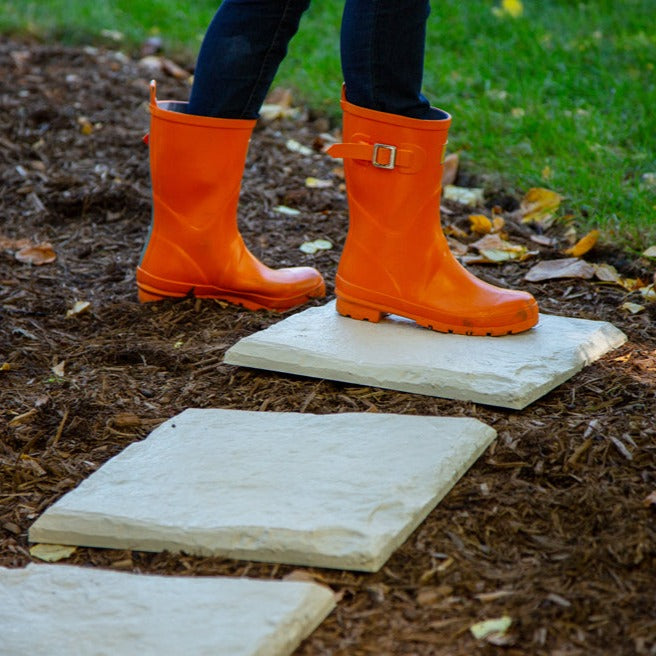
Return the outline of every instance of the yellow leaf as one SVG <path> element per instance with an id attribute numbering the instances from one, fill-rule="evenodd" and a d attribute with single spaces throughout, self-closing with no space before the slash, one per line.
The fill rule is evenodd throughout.
<path id="1" fill-rule="evenodd" d="M 547 165 L 542 169 L 541 176 L 543 180 L 548 180 L 552 177 L 553 173 L 551 167 Z"/>
<path id="2" fill-rule="evenodd" d="M 492 225 L 492 232 L 500 232 L 503 228 L 505 225 L 505 220 L 503 217 L 499 216 L 493 216 Z"/>
<path id="3" fill-rule="evenodd" d="M 79 123 L 81 133 L 86 136 L 92 134 L 94 129 L 93 126 L 87 117 L 81 116 L 77 118 L 78 125 Z"/>
<path id="4" fill-rule="evenodd" d="M 559 194 L 551 190 L 544 188 L 531 188 L 527 192 L 522 200 L 520 205 L 523 216 L 522 223 L 534 222 L 539 223 L 543 221 L 555 211 L 559 207 L 563 197 Z"/>
<path id="5" fill-rule="evenodd" d="M 489 234 L 492 230 L 492 223 L 489 218 L 484 215 L 478 214 L 470 215 L 469 218 L 471 231 L 480 234 Z"/>
<path id="6" fill-rule="evenodd" d="M 47 562 L 55 562 L 70 557 L 76 550 L 76 546 L 68 546 L 53 544 L 36 544 L 29 548 L 30 554 L 34 557 Z"/>
<path id="7" fill-rule="evenodd" d="M 564 253 L 576 257 L 580 257 L 592 249 L 597 242 L 600 233 L 596 229 L 591 231 L 586 235 L 580 239 L 571 247 L 565 250 Z"/>
<path id="8" fill-rule="evenodd" d="M 504 11 L 514 18 L 520 17 L 523 13 L 523 5 L 521 0 L 502 0 L 502 7 Z"/>

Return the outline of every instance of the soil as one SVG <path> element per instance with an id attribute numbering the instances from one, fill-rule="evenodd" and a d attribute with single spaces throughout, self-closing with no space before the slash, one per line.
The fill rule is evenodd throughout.
<path id="1" fill-rule="evenodd" d="M 65 563 L 145 573 L 265 577 L 311 577 L 330 586 L 341 598 L 336 611 L 297 649 L 297 655 L 446 654 L 656 654 L 656 494 L 656 369 L 656 334 L 653 309 L 632 315 L 618 308 L 630 295 L 620 287 L 581 279 L 529 284 L 522 277 L 536 260 L 559 257 L 558 249 L 529 242 L 530 228 L 507 220 L 511 240 L 528 244 L 540 254 L 526 262 L 472 267 L 485 280 L 532 291 L 544 312 L 612 322 L 628 334 L 628 342 L 521 412 L 441 399 L 232 367 L 221 363 L 224 351 L 242 337 L 279 321 L 280 315 L 191 298 L 146 305 L 137 304 L 134 272 L 150 221 L 148 152 L 141 139 L 147 128 L 148 70 L 117 52 L 5 41 L 0 46 L 0 212 L 5 243 L 0 257 L 0 566 L 23 567 L 31 560 L 26 530 L 42 511 L 130 443 L 144 438 L 157 424 L 189 407 L 328 413 L 351 411 L 475 417 L 495 427 L 499 438 L 377 574 L 366 574 L 189 556 L 79 548 Z M 296 119 L 281 119 L 256 127 L 245 171 L 240 218 L 243 236 L 257 256 L 273 266 L 314 264 L 326 275 L 328 298 L 347 225 L 346 201 L 336 164 L 318 151 L 330 122 L 306 112 Z M 18 262 L 10 240 L 52 243 L 57 261 L 39 266 Z M 625 274 L 652 276 L 647 265 L 605 245 L 589 256 L 617 265 Z M 474 622 L 506 615 L 513 620 L 506 634 L 476 640 L 468 629 Z M 189 83 L 159 72 L 159 96 L 185 100 Z M 447 203 L 444 222 L 467 229 L 469 209 Z M 501 202 L 508 217 L 518 201 L 503 190 L 491 190 L 487 205 Z M 305 255 L 298 246 L 317 237 L 330 240 L 335 248 Z M 288 138 L 317 150 L 305 156 L 286 148 Z M 331 188 L 308 189 L 307 176 L 333 181 Z M 76 300 L 90 302 L 87 312 L 66 316 Z M 273 211 L 280 204 L 301 211 L 297 217 Z"/>

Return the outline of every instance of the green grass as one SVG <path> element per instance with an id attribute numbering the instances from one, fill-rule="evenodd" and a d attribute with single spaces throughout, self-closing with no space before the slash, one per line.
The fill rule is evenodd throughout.
<path id="1" fill-rule="evenodd" d="M 653 0 L 524 1 L 525 10 L 521 18 L 499 17 L 491 11 L 500 0 L 442 0 L 434 5 L 429 24 L 424 91 L 433 102 L 453 114 L 450 151 L 460 151 L 464 169 L 480 176 L 490 185 L 520 194 L 531 186 L 548 186 L 567 197 L 562 211 L 574 213 L 582 229 L 601 227 L 607 239 L 638 249 L 656 242 L 656 190 L 641 180 L 644 173 L 656 172 L 656 37 Z M 191 60 L 219 0 L 118 0 L 102 2 L 95 0 L 0 0 L 0 31 L 30 33 L 71 43 L 101 40 L 100 30 L 116 30 L 125 35 L 120 47 L 131 51 L 151 33 L 161 34 L 168 52 Z M 341 0 L 315 0 L 281 69 L 276 83 L 293 86 L 305 102 L 335 114 L 341 81 L 338 51 Z"/>

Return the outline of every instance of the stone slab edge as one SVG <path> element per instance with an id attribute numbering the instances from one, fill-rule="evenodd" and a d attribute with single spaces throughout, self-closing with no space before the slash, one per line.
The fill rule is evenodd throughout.
<path id="1" fill-rule="evenodd" d="M 188 541 L 162 540 L 160 524 L 150 526 L 142 521 L 133 521 L 122 519 L 120 533 L 131 533 L 120 538 L 112 527 L 112 520 L 103 514 L 77 513 L 65 509 L 61 511 L 56 503 L 37 519 L 28 532 L 28 540 L 33 543 L 42 543 L 155 552 L 167 551 L 199 556 L 221 556 L 241 560 L 373 572 L 378 571 L 392 554 L 409 536 L 476 461 L 496 437 L 496 431 L 484 423 L 471 419 L 485 429 L 484 436 L 472 451 L 467 460 L 450 478 L 443 480 L 429 501 L 412 515 L 404 527 L 393 535 L 388 534 L 374 538 L 357 553 L 349 555 L 333 555 L 320 552 L 312 553 L 291 548 L 282 549 L 278 546 L 267 551 L 259 546 L 256 553 L 251 549 L 237 549 L 219 544 L 215 548 L 207 545 L 220 543 L 220 531 L 207 531 L 205 535 L 196 532 L 194 544 L 191 548 Z M 231 536 L 238 527 L 233 527 L 225 530 L 226 535 Z M 284 531 L 274 529 L 269 533 L 281 535 Z M 106 530 L 98 534 L 99 524 Z M 289 531 L 289 537 L 294 538 L 293 533 Z"/>
<path id="2" fill-rule="evenodd" d="M 580 345 L 574 362 L 559 375 L 540 385 L 525 385 L 522 394 L 504 393 L 501 400 L 499 393 L 486 392 L 439 383 L 431 385 L 425 382 L 415 384 L 386 380 L 379 377 L 364 375 L 334 366 L 334 361 L 326 357 L 311 355 L 304 357 L 305 363 L 300 362 L 301 358 L 290 358 L 280 351 L 280 344 L 256 340 L 254 335 L 243 338 L 225 353 L 224 363 L 234 365 L 323 379 L 457 400 L 467 401 L 519 410 L 523 409 L 576 374 L 585 367 L 626 342 L 626 335 L 610 323 L 600 321 L 597 332 L 589 336 L 588 341 Z M 287 353 L 306 353 L 303 349 L 287 346 Z"/>
<path id="3" fill-rule="evenodd" d="M 121 572 L 83 568 L 73 565 L 29 564 L 24 569 L 9 569 L 0 567 L 0 582 L 6 577 L 29 580 L 36 579 L 42 588 L 43 595 L 52 597 L 53 603 L 58 600 L 49 586 L 70 574 L 69 590 L 75 591 L 75 582 L 94 581 L 94 597 L 88 600 L 89 604 L 99 603 L 102 611 L 103 595 L 103 584 L 111 585 L 120 580 L 128 582 L 132 589 L 143 580 L 149 586 L 159 580 L 166 586 L 165 595 L 170 595 L 177 579 L 187 590 L 196 589 L 209 604 L 213 602 L 208 596 L 208 586 L 221 586 L 223 581 L 240 588 L 242 580 L 245 587 L 252 589 L 258 585 L 282 586 L 288 590 L 296 588 L 300 593 L 296 612 L 287 614 L 261 642 L 255 646 L 254 651 L 249 650 L 249 656 L 290 656 L 303 640 L 313 633 L 336 606 L 336 597 L 330 588 L 312 582 L 242 579 L 231 577 L 181 577 Z M 30 653 L 54 655 L 66 653 L 57 650 L 58 644 L 31 644 Z M 159 656 L 196 652 L 191 644 L 180 645 L 170 644 L 164 652 L 157 651 Z M 15 626 L 15 613 L 21 611 L 13 605 L 5 608 L 13 619 L 11 623 Z M 92 648 L 88 650 L 82 648 L 79 653 L 89 654 L 97 651 Z M 25 635 L 26 644 L 32 641 L 33 637 Z M 0 639 L 0 654 L 5 654 Z M 220 654 L 226 652 L 217 644 Z M 0 607 L 0 620 L 4 611 Z M 48 623 L 40 623 L 41 628 Z M 204 648 L 201 653 L 207 653 Z"/>

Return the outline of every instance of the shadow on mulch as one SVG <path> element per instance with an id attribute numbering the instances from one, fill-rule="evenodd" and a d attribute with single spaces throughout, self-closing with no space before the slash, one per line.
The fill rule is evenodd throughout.
<path id="1" fill-rule="evenodd" d="M 19 568 L 30 561 L 26 532 L 38 514 L 129 443 L 144 438 L 155 425 L 190 406 L 321 413 L 352 411 L 473 416 L 497 428 L 499 438 L 377 574 L 310 569 L 308 574 L 332 587 L 342 597 L 337 609 L 297 651 L 300 655 L 431 654 L 493 654 L 502 647 L 474 639 L 467 628 L 474 622 L 507 614 L 514 622 L 501 643 L 506 654 L 656 654 L 654 595 L 656 576 L 655 506 L 643 501 L 656 490 L 656 334 L 653 314 L 628 315 L 618 309 L 627 296 L 620 288 L 574 280 L 535 284 L 522 281 L 530 262 L 475 269 L 485 280 L 531 290 L 545 312 L 613 322 L 628 334 L 629 342 L 521 412 L 377 389 L 236 368 L 222 364 L 223 352 L 237 340 L 278 320 L 279 316 L 194 299 L 143 306 L 136 302 L 134 271 L 150 220 L 147 150 L 140 140 L 147 127 L 147 73 L 118 53 L 6 42 L 0 45 L 0 209 L 4 236 L 52 242 L 57 262 L 39 267 L 18 263 L 8 249 L 0 253 L 0 415 L 0 565 Z M 240 219 L 245 239 L 255 254 L 274 266 L 315 264 L 331 283 L 347 227 L 346 202 L 334 161 L 319 154 L 303 156 L 284 147 L 289 138 L 311 146 L 328 127 L 325 121 L 300 119 L 259 126 L 254 135 L 244 181 Z M 293 571 L 291 567 L 222 559 L 80 548 L 67 562 L 146 573 L 282 577 Z M 186 84 L 166 77 L 160 81 L 160 97 L 186 98 Z M 316 238 L 329 239 L 336 248 L 306 256 L 298 246 Z M 467 226 L 467 213 L 452 205 L 445 220 Z M 306 189 L 307 176 L 334 181 L 329 189 Z M 87 314 L 65 316 L 77 299 L 91 302 Z M 281 215 L 272 209 L 281 204 L 300 210 L 298 218 Z M 541 257 L 556 257 L 555 251 L 542 248 Z M 513 240 L 524 239 L 518 225 Z"/>

